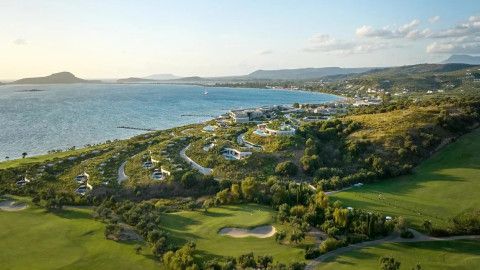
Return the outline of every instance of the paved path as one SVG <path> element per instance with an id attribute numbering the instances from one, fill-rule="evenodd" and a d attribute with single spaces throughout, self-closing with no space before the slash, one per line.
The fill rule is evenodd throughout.
<path id="1" fill-rule="evenodd" d="M 368 241 L 343 247 L 324 254 L 318 257 L 313 260 L 306 266 L 305 270 L 312 270 L 320 263 L 331 257 L 333 257 L 349 251 L 365 247 L 377 245 L 387 243 L 393 243 L 416 242 L 441 241 L 447 241 L 467 239 L 480 239 L 480 235 L 467 235 L 447 237 L 433 237 L 422 234 L 419 232 L 412 229 L 408 229 L 414 234 L 414 238 L 409 239 L 401 238 L 398 232 L 395 232 L 391 235 L 385 238 L 377 240 L 372 241 Z"/>
<path id="2" fill-rule="evenodd" d="M 198 164 L 190 158 L 187 155 L 186 157 L 185 151 L 189 149 L 190 145 L 181 150 L 180 152 L 180 156 L 191 165 L 201 173 L 201 174 L 206 175 L 211 174 L 213 170 L 214 169 L 208 168 L 202 167 L 202 166 Z"/>
<path id="3" fill-rule="evenodd" d="M 242 144 L 246 145 L 244 146 L 251 149 L 264 150 L 264 148 L 262 146 L 256 145 L 252 143 L 245 140 L 244 137 L 245 133 L 238 135 L 237 138 L 237 143 L 241 145 Z"/>
<path id="4" fill-rule="evenodd" d="M 118 170 L 118 175 L 117 182 L 120 183 L 123 181 L 128 179 L 130 177 L 126 175 L 124 170 L 125 168 L 125 164 L 126 166 L 127 161 L 126 161 L 122 163 Z"/>

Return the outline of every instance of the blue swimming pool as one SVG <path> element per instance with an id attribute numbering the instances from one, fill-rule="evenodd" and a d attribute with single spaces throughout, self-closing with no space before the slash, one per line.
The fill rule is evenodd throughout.
<path id="1" fill-rule="evenodd" d="M 269 136 L 267 134 L 259 130 L 256 130 L 252 133 L 262 136 Z"/>
<path id="2" fill-rule="evenodd" d="M 223 156 L 227 159 L 232 160 L 236 160 L 236 158 L 235 157 L 230 155 L 224 154 Z"/>
<path id="3" fill-rule="evenodd" d="M 205 126 L 203 129 L 203 130 L 208 131 L 214 131 L 215 129 L 215 127 L 211 126 Z"/>

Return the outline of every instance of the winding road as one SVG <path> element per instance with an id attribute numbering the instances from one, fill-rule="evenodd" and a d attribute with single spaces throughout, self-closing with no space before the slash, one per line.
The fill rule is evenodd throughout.
<path id="1" fill-rule="evenodd" d="M 213 171 L 213 169 L 203 167 L 197 163 L 187 156 L 186 156 L 185 152 L 189 149 L 190 145 L 187 146 L 180 151 L 180 155 L 185 161 L 191 165 L 201 173 L 201 174 L 206 175 L 211 174 Z"/>
<path id="2" fill-rule="evenodd" d="M 377 240 L 372 241 L 368 241 L 343 247 L 324 254 L 314 259 L 306 266 L 305 270 L 313 270 L 319 263 L 324 261 L 329 258 L 336 256 L 349 251 L 365 247 L 377 245 L 387 243 L 393 243 L 416 242 L 441 241 L 447 241 L 467 239 L 480 239 L 480 235 L 466 235 L 447 237 L 433 237 L 425 235 L 413 229 L 408 229 L 414 234 L 414 238 L 407 239 L 405 238 L 401 238 L 399 233 L 395 232 L 391 235 L 385 238 Z"/>
<path id="3" fill-rule="evenodd" d="M 130 177 L 125 174 L 125 166 L 127 162 L 128 161 L 126 161 L 122 163 L 118 170 L 118 174 L 117 181 L 119 184 L 123 181 L 128 179 Z"/>

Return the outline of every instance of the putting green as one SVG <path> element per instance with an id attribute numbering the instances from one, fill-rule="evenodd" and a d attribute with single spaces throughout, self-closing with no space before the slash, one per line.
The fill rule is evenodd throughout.
<path id="1" fill-rule="evenodd" d="M 140 255 L 135 254 L 134 247 L 143 243 L 129 242 L 116 242 L 109 240 L 105 240 L 103 234 L 105 225 L 98 221 L 93 220 L 89 209 L 79 209 L 63 210 L 57 213 L 47 213 L 42 209 L 29 202 L 29 207 L 22 211 L 12 212 L 0 211 L 0 259 L 1 269 L 152 269 L 160 267 L 160 263 L 152 257 L 149 248 L 145 248 Z"/>
<path id="2" fill-rule="evenodd" d="M 455 241 L 448 241 L 426 242 L 385 244 L 373 247 L 368 247 L 357 250 L 347 252 L 338 256 L 328 259 L 324 262 L 319 264 L 315 269 L 328 270 L 338 270 L 355 268 L 356 270 L 379 269 L 380 266 L 379 259 L 386 256 L 393 257 L 402 263 L 400 269 L 411 269 L 419 263 L 424 269 L 449 270 L 463 270 L 478 269 L 480 262 L 480 241 L 470 240 L 457 240 Z"/>
<path id="3" fill-rule="evenodd" d="M 461 137 L 455 142 L 446 147 L 429 159 L 424 162 L 415 170 L 414 174 L 396 179 L 387 180 L 374 184 L 368 184 L 360 188 L 356 188 L 335 194 L 331 196 L 330 201 L 341 200 L 345 207 L 349 206 L 359 209 L 378 211 L 393 216 L 403 216 L 412 222 L 413 227 L 420 230 L 424 220 L 431 220 L 434 227 L 440 228 L 444 227 L 448 219 L 454 217 L 463 212 L 478 210 L 480 203 L 480 197 L 475 191 L 480 190 L 480 140 L 480 129 L 476 129 L 470 133 Z"/>
<path id="4" fill-rule="evenodd" d="M 274 211 L 270 208 L 258 205 L 249 204 L 245 205 L 224 206 L 210 209 L 206 213 L 202 211 L 185 211 L 163 215 L 161 224 L 164 229 L 169 232 L 169 239 L 173 241 L 176 245 L 182 245 L 189 241 L 195 241 L 199 261 L 207 260 L 216 257 L 232 256 L 235 257 L 250 252 L 254 252 L 255 256 L 260 255 L 272 255 L 275 261 L 287 262 L 304 261 L 304 256 L 306 244 L 314 244 L 314 239 L 309 238 L 297 245 L 282 244 L 282 245 L 276 243 L 274 237 L 264 238 L 260 238 L 252 236 L 241 238 L 235 238 L 225 235 L 218 235 L 221 228 L 232 227 L 251 229 L 263 225 L 272 225 L 278 230 L 289 229 L 285 226 L 274 222 Z"/>

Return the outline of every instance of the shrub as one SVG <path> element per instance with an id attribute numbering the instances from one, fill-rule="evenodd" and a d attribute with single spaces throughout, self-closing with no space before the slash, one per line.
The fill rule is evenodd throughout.
<path id="1" fill-rule="evenodd" d="M 296 165 L 292 162 L 291 161 L 287 161 L 278 164 L 275 169 L 275 174 L 285 176 L 293 176 L 297 174 L 298 169 Z"/>

